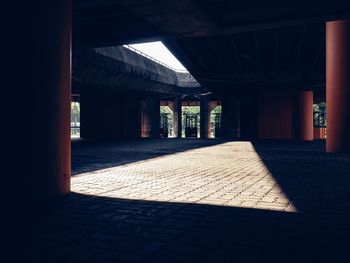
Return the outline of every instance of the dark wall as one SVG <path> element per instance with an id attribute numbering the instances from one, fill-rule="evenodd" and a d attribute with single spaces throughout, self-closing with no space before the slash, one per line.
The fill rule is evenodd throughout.
<path id="1" fill-rule="evenodd" d="M 93 95 L 89 94 L 81 94 L 81 137 L 84 138 L 105 139 L 116 138 L 136 138 L 140 137 L 141 123 L 140 98 L 134 95 L 124 94 L 110 95 L 112 94 L 99 94 L 97 93 Z"/>
<path id="2" fill-rule="evenodd" d="M 293 125 L 293 119 L 295 115 L 295 95 L 292 91 L 286 90 L 266 90 L 263 92 L 258 93 L 258 122 L 257 120 L 258 128 L 258 139 L 293 139 L 295 127 Z"/>
<path id="3" fill-rule="evenodd" d="M 224 97 L 222 100 L 222 136 L 225 138 L 239 138 L 240 136 L 240 102 L 238 98 L 230 97 Z"/>
<path id="4" fill-rule="evenodd" d="M 258 108 L 257 101 L 257 96 L 254 94 L 250 94 L 248 95 L 244 95 L 241 97 L 240 110 L 241 138 L 247 140 L 256 139 L 257 137 L 257 112 Z"/>

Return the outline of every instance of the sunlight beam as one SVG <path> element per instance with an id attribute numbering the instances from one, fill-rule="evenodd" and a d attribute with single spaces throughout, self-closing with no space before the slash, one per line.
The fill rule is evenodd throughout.
<path id="1" fill-rule="evenodd" d="M 145 54 L 146 55 L 151 57 L 167 65 L 176 71 L 184 71 L 188 72 L 188 71 L 182 64 L 168 49 L 161 41 L 157 41 L 155 42 L 151 42 L 136 44 L 124 45 L 124 47 L 130 46 L 131 47 Z"/>
<path id="2" fill-rule="evenodd" d="M 289 199 L 250 142 L 228 142 L 212 146 L 193 149 L 136 162 L 78 175 L 72 178 L 72 191 L 77 193 L 107 197 L 135 200 L 142 200 L 164 202 L 202 204 L 224 206 L 292 212 L 297 212 L 296 206 Z"/>

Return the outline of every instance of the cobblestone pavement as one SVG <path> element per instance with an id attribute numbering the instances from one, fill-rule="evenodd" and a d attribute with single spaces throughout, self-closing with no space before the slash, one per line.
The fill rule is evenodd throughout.
<path id="1" fill-rule="evenodd" d="M 324 154 L 322 142 L 305 143 L 289 142 L 247 142 L 216 140 L 169 140 L 149 140 L 108 144 L 104 143 L 80 142 L 80 146 L 73 146 L 72 193 L 41 219 L 35 228 L 32 252 L 37 261 L 84 262 L 294 262 L 343 262 L 342 257 L 347 255 L 350 239 L 350 155 Z"/>

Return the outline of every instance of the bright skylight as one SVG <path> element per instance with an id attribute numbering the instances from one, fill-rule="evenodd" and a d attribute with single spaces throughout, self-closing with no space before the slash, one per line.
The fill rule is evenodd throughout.
<path id="1" fill-rule="evenodd" d="M 165 46 L 161 41 L 156 41 L 158 42 L 151 42 L 145 43 L 128 45 L 146 54 L 147 55 L 152 57 L 167 65 L 176 70 L 181 71 L 187 71 L 187 70 L 177 59 Z"/>

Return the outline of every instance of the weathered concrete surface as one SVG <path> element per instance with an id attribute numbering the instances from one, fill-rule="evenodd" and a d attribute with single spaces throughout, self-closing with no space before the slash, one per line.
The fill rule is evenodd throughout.
<path id="1" fill-rule="evenodd" d="M 190 73 L 180 72 L 176 72 L 160 64 L 130 50 L 121 46 L 116 47 L 112 47 L 89 49 L 78 50 L 74 52 L 73 63 L 73 80 L 78 83 L 88 86 L 106 86 L 113 89 L 124 88 L 178 94 L 199 94 L 202 90 L 200 84 L 194 79 Z"/>

